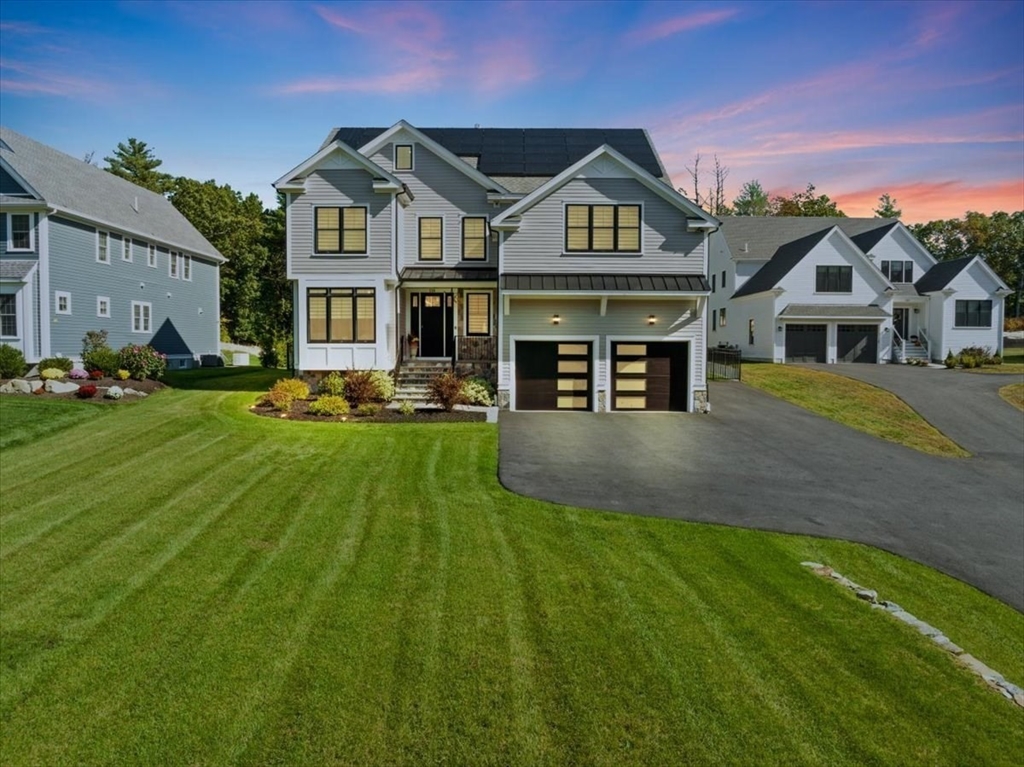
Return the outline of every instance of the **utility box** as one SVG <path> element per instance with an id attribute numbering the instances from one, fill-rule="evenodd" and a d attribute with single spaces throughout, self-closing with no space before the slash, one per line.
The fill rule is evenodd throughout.
<path id="1" fill-rule="evenodd" d="M 232 366 L 249 366 L 250 362 L 250 355 L 246 352 L 232 352 Z"/>

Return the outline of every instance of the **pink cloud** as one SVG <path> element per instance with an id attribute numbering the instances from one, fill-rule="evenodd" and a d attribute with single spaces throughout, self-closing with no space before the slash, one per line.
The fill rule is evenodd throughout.
<path id="1" fill-rule="evenodd" d="M 418 69 L 361 77 L 339 77 L 311 78 L 290 83 L 277 88 L 274 92 L 281 95 L 303 95 L 347 92 L 396 94 L 435 88 L 440 84 L 441 74 L 435 67 L 425 66 Z"/>
<path id="2" fill-rule="evenodd" d="M 29 35 L 36 35 L 48 33 L 52 30 L 30 22 L 8 21 L 4 21 L 0 23 L 0 32 L 12 34 Z"/>
<path id="3" fill-rule="evenodd" d="M 738 9 L 721 9 L 723 10 L 703 11 L 659 20 L 650 24 L 632 30 L 626 37 L 631 41 L 637 43 L 648 43 L 688 31 L 721 23 L 730 19 L 737 15 Z"/>
<path id="4" fill-rule="evenodd" d="M 494 93 L 500 90 L 524 85 L 537 79 L 542 72 L 534 52 L 519 39 L 506 38 L 495 40 L 488 40 L 486 44 L 479 46 L 474 55 L 474 66 L 468 74 L 472 77 L 474 86 L 479 92 Z"/>
<path id="5" fill-rule="evenodd" d="M 918 223 L 932 220 L 962 217 L 967 210 L 989 213 L 997 211 L 1016 211 L 1024 208 L 1024 179 L 1017 178 L 976 184 L 961 180 L 931 181 L 903 184 L 882 185 L 838 194 L 833 196 L 841 209 L 850 216 L 872 216 L 881 195 L 888 192 L 897 202 L 897 207 L 904 210 L 904 223 Z"/>
<path id="6" fill-rule="evenodd" d="M 66 96 L 93 99 L 107 98 L 114 94 L 116 89 L 113 83 L 97 78 L 88 78 L 67 74 L 56 70 L 7 59 L 0 59 L 0 90 L 27 95 L 39 95 Z"/>

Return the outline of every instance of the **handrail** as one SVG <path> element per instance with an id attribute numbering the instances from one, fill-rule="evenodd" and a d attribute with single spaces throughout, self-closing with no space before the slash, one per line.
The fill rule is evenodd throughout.
<path id="1" fill-rule="evenodd" d="M 905 362 L 905 341 L 899 333 L 894 323 L 892 328 L 894 339 L 898 348 L 898 354 L 896 348 L 893 349 L 893 356 L 896 357 L 898 362 L 903 363 Z"/>
<path id="2" fill-rule="evenodd" d="M 919 327 L 918 330 L 919 337 L 923 339 L 925 343 L 925 349 L 929 363 L 932 359 L 930 351 L 931 344 L 926 332 L 925 332 L 924 328 Z"/>

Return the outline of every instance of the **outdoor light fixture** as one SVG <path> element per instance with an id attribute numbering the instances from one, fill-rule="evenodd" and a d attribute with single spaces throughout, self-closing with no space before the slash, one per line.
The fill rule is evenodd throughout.
<path id="1" fill-rule="evenodd" d="M 656 321 L 656 316 L 652 314 L 648 316 L 647 321 L 648 325 L 654 325 Z"/>
<path id="2" fill-rule="evenodd" d="M 556 314 L 552 316 L 552 323 L 557 326 L 560 322 L 560 315 Z"/>

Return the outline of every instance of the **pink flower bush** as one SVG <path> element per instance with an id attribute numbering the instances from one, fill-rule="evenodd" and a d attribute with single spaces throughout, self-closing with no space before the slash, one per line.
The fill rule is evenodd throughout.
<path id="1" fill-rule="evenodd" d="M 88 372 L 82 369 L 78 368 L 74 368 L 68 372 L 68 377 L 71 379 L 83 380 L 88 378 L 89 376 Z"/>

